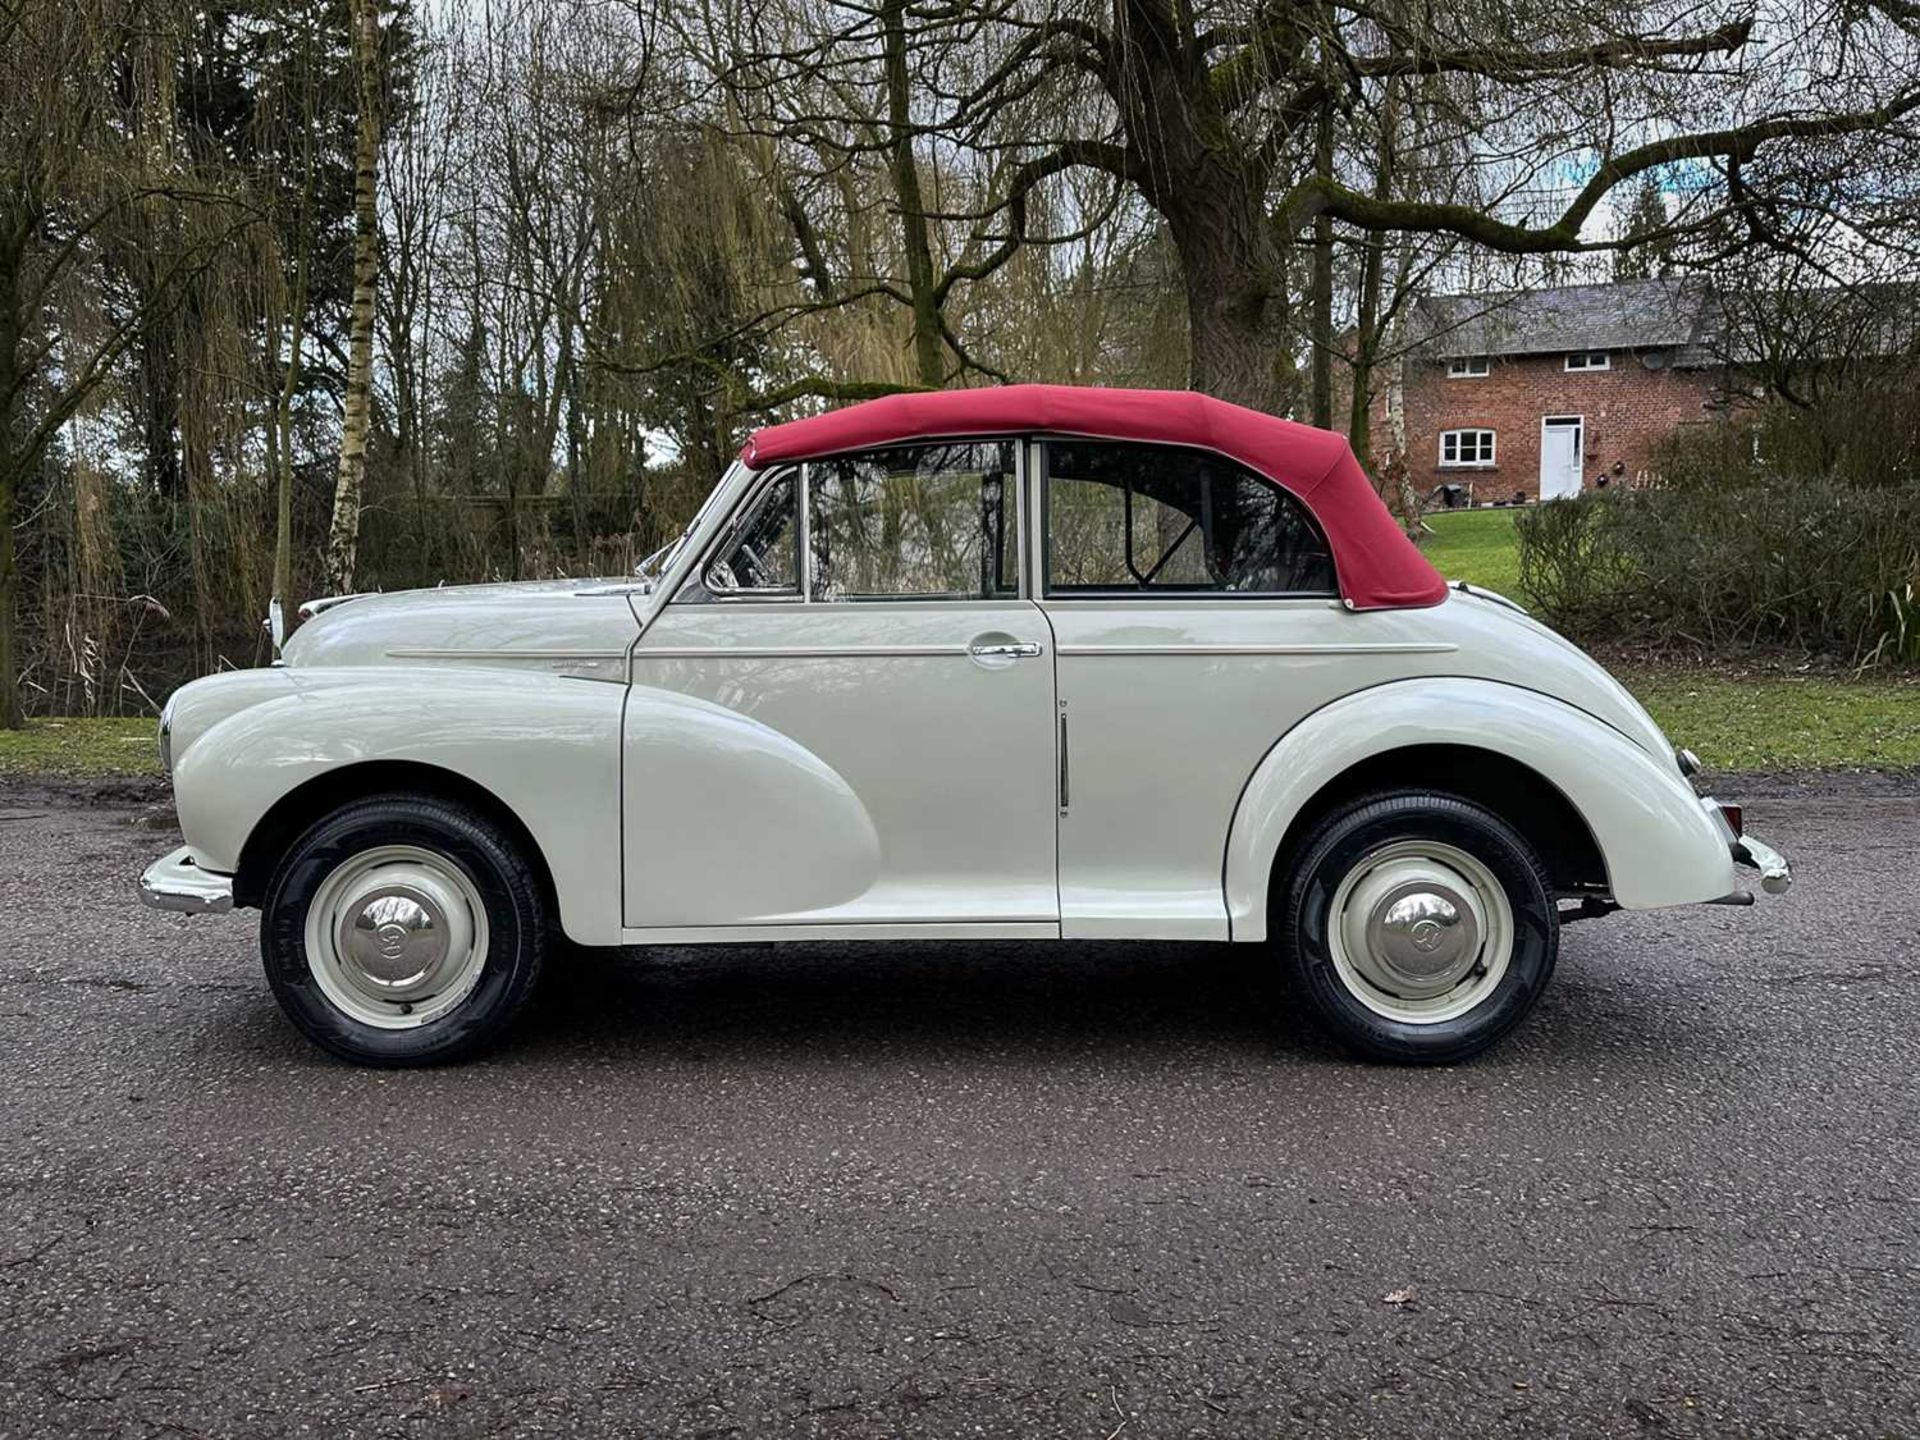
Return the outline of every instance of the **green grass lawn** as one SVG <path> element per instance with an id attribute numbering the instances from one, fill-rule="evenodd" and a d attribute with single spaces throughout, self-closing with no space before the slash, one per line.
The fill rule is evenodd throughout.
<path id="1" fill-rule="evenodd" d="M 1511 508 L 1430 512 L 1425 518 L 1433 533 L 1423 539 L 1422 548 L 1428 559 L 1449 581 L 1464 580 L 1519 600 L 1519 558 Z"/>
<path id="2" fill-rule="evenodd" d="M 1886 676 L 1863 678 L 1765 673 L 1727 673 L 1637 663 L 1614 665 L 1614 672 L 1642 702 L 1673 741 L 1692 748 L 1710 768 L 1725 770 L 1798 771 L 1843 768 L 1899 768 L 1920 766 L 1920 676 Z"/>
<path id="3" fill-rule="evenodd" d="M 23 731 L 0 730 L 0 775 L 25 774 L 69 778 L 159 775 L 155 721 L 150 718 L 126 719 L 35 719 Z"/>

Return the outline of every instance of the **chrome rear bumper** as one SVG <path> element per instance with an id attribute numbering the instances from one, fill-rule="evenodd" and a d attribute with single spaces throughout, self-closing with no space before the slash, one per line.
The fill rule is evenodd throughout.
<path id="1" fill-rule="evenodd" d="M 1762 888 L 1769 894 L 1783 894 L 1791 887 L 1792 879 L 1790 865 L 1784 856 L 1754 836 L 1744 835 L 1733 842 L 1732 851 L 1735 862 L 1760 870 Z"/>
<path id="2" fill-rule="evenodd" d="M 1782 854 L 1751 834 L 1736 833 L 1720 803 L 1712 797 L 1703 797 L 1699 802 L 1725 838 L 1731 857 L 1736 864 L 1760 870 L 1762 890 L 1770 894 L 1783 894 L 1790 888 L 1792 881 L 1790 864 Z M 1753 899 L 1749 891 L 1737 890 L 1713 903 L 1732 904 L 1751 904 Z"/>
<path id="3" fill-rule="evenodd" d="M 138 887 L 140 897 L 145 904 L 158 909 L 190 913 L 217 913 L 231 910 L 234 904 L 232 877 L 201 869 L 195 864 L 188 847 L 183 846 L 151 864 L 140 877 Z"/>

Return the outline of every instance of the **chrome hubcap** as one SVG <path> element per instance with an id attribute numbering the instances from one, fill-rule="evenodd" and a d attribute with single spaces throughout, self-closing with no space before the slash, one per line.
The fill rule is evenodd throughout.
<path id="1" fill-rule="evenodd" d="M 372 898 L 354 912 L 342 914 L 339 948 L 348 965 L 358 970 L 357 981 L 393 999 L 422 989 L 443 966 L 448 953 L 445 917 L 427 896 L 398 886 Z"/>
<path id="2" fill-rule="evenodd" d="M 1500 982 L 1511 958 L 1513 917 L 1503 888 L 1477 857 L 1439 842 L 1410 840 L 1391 843 L 1369 854 L 1343 879 L 1334 896 L 1329 925 L 1329 946 L 1336 971 L 1349 992 L 1377 1013 L 1406 1023 L 1429 1024 L 1457 1017 L 1483 1001 Z"/>
<path id="3" fill-rule="evenodd" d="M 366 851 L 344 862 L 322 882 L 309 909 L 306 931 L 308 967 L 328 1000 L 353 1019 L 382 1028 L 411 1028 L 441 1017 L 466 997 L 483 972 L 488 948 L 485 909 L 470 877 L 448 858 L 414 846 L 388 846 Z"/>

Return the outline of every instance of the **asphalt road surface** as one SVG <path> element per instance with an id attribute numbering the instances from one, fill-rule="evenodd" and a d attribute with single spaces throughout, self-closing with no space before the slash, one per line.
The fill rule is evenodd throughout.
<path id="1" fill-rule="evenodd" d="M 1208 946 L 831 946 L 568 957 L 508 1053 L 464 1068 L 400 1074 L 359 1071 L 323 1058 L 283 1023 L 259 975 L 252 914 L 190 919 L 141 910 L 131 884 L 144 860 L 178 842 L 150 802 L 0 787 L 0 1435 L 890 1435 L 1087 1436 L 1913 1435 L 1920 1432 L 1920 882 L 1920 785 L 1870 779 L 1746 787 L 1749 822 L 1796 862 L 1795 892 L 1749 911 L 1698 907 L 1571 926 L 1553 988 L 1524 1030 L 1482 1061 L 1435 1072 L 1375 1068 L 1345 1060 L 1262 985 L 1257 956 Z"/>

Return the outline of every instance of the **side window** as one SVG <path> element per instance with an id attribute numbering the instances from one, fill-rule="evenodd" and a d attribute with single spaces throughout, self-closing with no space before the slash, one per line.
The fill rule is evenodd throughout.
<path id="1" fill-rule="evenodd" d="M 821 601 L 902 598 L 982 599 L 1018 595 L 1017 483 L 1011 442 L 924 445 L 881 450 L 807 465 L 811 597 Z"/>
<path id="2" fill-rule="evenodd" d="M 1325 595 L 1336 591 L 1334 568 L 1326 542 L 1302 504 L 1284 490 L 1218 456 L 1168 447 L 1057 441 L 1047 444 L 1046 517 L 1046 592 L 1051 595 L 1138 593 Z"/>
<path id="3" fill-rule="evenodd" d="M 717 595 L 760 594 L 771 596 L 799 596 L 798 535 L 798 486 L 791 470 L 774 480 L 760 495 L 708 565 L 704 576 L 707 589 Z"/>

